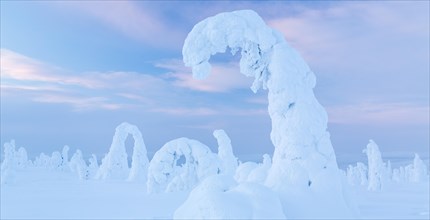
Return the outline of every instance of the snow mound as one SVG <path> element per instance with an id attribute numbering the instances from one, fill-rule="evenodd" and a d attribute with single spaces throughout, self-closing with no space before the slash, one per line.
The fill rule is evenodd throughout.
<path id="1" fill-rule="evenodd" d="M 167 143 L 159 150 L 155 154 L 149 165 L 148 171 L 147 190 L 150 193 L 181 191 L 191 189 L 199 182 L 208 176 L 220 173 L 220 162 L 216 154 L 212 153 L 210 149 L 205 145 L 198 141 L 186 138 L 178 138 Z"/>
<path id="2" fill-rule="evenodd" d="M 260 184 L 252 183 L 243 183 L 238 185 L 230 175 L 214 175 L 207 178 L 192 191 L 185 203 L 178 208 L 174 214 L 174 219 L 285 219 L 280 201 L 276 194 L 266 187 Z"/>
<path id="3" fill-rule="evenodd" d="M 268 172 L 265 185 L 282 195 L 281 199 L 283 203 L 284 213 L 290 213 L 292 197 L 306 196 L 310 199 L 294 200 L 295 215 L 285 215 L 292 218 L 301 218 L 306 217 L 311 213 L 303 206 L 314 210 L 313 215 L 320 218 L 343 218 L 352 216 L 352 212 L 345 194 L 346 181 L 342 181 L 342 177 L 337 165 L 336 159 L 327 128 L 327 113 L 314 96 L 313 89 L 316 83 L 316 79 L 313 73 L 305 62 L 295 50 L 289 46 L 280 33 L 267 26 L 256 12 L 249 10 L 242 10 L 223 13 L 207 18 L 195 25 L 185 40 L 182 52 L 185 65 L 191 67 L 195 78 L 204 78 L 209 75 L 211 66 L 208 61 L 213 54 L 225 52 L 228 47 L 233 54 L 240 49 L 241 54 L 240 67 L 241 74 L 256 78 L 251 88 L 255 93 L 260 87 L 269 89 L 268 96 L 269 104 L 268 108 L 272 123 L 271 140 L 275 147 L 272 166 Z"/>
<path id="4" fill-rule="evenodd" d="M 100 167 L 95 178 L 100 179 L 119 179 L 138 180 L 144 182 L 146 181 L 147 172 L 147 168 L 149 163 L 147 156 L 147 151 L 140 130 L 134 125 L 125 122 L 117 126 L 109 152 L 103 159 Z M 131 134 L 134 140 L 133 154 L 132 158 L 131 171 L 128 166 L 127 155 L 125 148 L 125 143 L 126 139 L 129 134 Z"/>
<path id="5" fill-rule="evenodd" d="M 268 172 L 271 166 L 271 159 L 269 155 L 264 153 L 263 158 L 263 162 L 258 164 L 253 162 L 249 162 L 241 163 L 237 169 L 234 177 L 236 181 L 240 183 L 247 182 L 252 182 L 257 183 L 264 184 L 265 180 L 267 177 Z"/>

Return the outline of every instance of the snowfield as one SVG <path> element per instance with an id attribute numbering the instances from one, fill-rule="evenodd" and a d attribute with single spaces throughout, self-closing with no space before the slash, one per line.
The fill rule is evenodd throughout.
<path id="1" fill-rule="evenodd" d="M 171 219 L 176 209 L 187 200 L 189 191 L 152 194 L 146 193 L 146 184 L 137 182 L 116 181 L 79 180 L 76 175 L 67 172 L 48 170 L 44 168 L 33 167 L 16 173 L 14 184 L 1 184 L 0 219 Z M 429 181 L 414 183 L 388 183 L 385 188 L 380 191 L 368 191 L 366 186 L 350 186 L 355 196 L 359 211 L 359 217 L 365 219 L 429 219 Z"/>
<path id="2" fill-rule="evenodd" d="M 29 159 L 24 148 L 16 148 L 14 139 L 4 144 L 4 155 L 1 167 L 1 219 L 214 219 L 379 219 L 429 219 L 429 183 L 428 164 L 417 155 L 404 162 L 405 166 L 393 167 L 389 160 L 384 160 L 376 142 L 371 139 L 363 151 L 367 156 L 367 161 L 351 161 L 346 170 L 339 169 L 336 156 L 327 129 L 328 116 L 325 110 L 316 99 L 313 92 L 316 82 L 315 76 L 301 56 L 288 44 L 280 33 L 267 26 L 257 13 L 249 10 L 219 13 L 196 24 L 185 40 L 183 51 L 184 65 L 191 67 L 195 78 L 206 78 L 210 72 L 210 56 L 223 52 L 241 53 L 240 68 L 243 75 L 256 78 L 251 88 L 255 93 L 260 88 L 268 90 L 268 111 L 272 124 L 271 139 L 274 147 L 261 157 L 262 161 L 239 161 L 227 133 L 223 130 L 215 130 L 213 134 L 218 143 L 218 152 L 212 152 L 210 148 L 200 141 L 182 137 L 169 141 L 157 151 L 152 158 L 148 158 L 144 137 L 136 126 L 125 122 L 117 127 L 109 150 L 100 162 L 95 155 L 85 159 L 81 150 L 69 153 L 69 146 L 48 155 L 42 153 L 35 159 Z M 134 138 L 134 144 L 130 166 L 124 142 L 129 134 Z"/>

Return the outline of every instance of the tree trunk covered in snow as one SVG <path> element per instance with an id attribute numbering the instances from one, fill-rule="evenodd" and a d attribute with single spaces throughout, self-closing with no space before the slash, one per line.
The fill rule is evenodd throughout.
<path id="1" fill-rule="evenodd" d="M 315 98 L 313 91 L 316 81 L 314 74 L 296 51 L 288 45 L 281 34 L 267 26 L 264 22 L 254 11 L 244 10 L 217 14 L 196 24 L 185 40 L 183 51 L 183 58 L 185 65 L 192 67 L 194 78 L 204 78 L 209 75 L 211 66 L 208 61 L 213 54 L 225 52 L 229 47 L 232 53 L 241 50 L 240 70 L 242 74 L 256 78 L 251 88 L 255 93 L 261 87 L 269 90 L 268 94 L 269 104 L 268 109 L 272 124 L 271 139 L 275 147 L 272 165 L 265 184 L 283 195 L 285 211 L 291 214 L 286 213 L 287 217 L 299 216 L 304 217 L 336 216 L 348 213 L 343 191 L 341 178 L 327 128 L 327 115 L 324 109 Z M 312 214 L 306 210 L 294 209 L 302 206 L 306 203 L 315 203 L 315 208 Z M 293 201 L 292 197 L 298 194 L 304 199 Z"/>

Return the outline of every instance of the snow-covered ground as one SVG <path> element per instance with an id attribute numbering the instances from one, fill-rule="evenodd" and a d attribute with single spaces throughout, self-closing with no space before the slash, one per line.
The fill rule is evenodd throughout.
<path id="1" fill-rule="evenodd" d="M 16 173 L 13 184 L 5 184 L 1 186 L 1 219 L 121 219 L 128 218 L 169 219 L 173 217 L 173 213 L 187 198 L 189 191 L 154 194 L 146 194 L 146 184 L 126 181 L 117 181 L 79 180 L 74 174 L 58 171 L 48 170 L 41 168 L 34 167 Z M 352 187 L 358 205 L 361 218 L 370 219 L 429 219 L 429 181 L 415 183 L 389 183 L 380 191 L 368 191 L 365 186 L 356 186 Z"/>

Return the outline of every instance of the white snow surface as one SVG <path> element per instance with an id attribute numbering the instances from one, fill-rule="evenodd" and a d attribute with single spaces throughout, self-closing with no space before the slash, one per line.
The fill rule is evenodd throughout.
<path id="1" fill-rule="evenodd" d="M 288 217 L 295 218 L 314 217 L 310 215 L 328 218 L 334 217 L 343 218 L 354 216 L 354 207 L 350 207 L 337 164 L 336 159 L 327 129 L 327 113 L 315 98 L 313 91 L 316 81 L 314 74 L 298 53 L 290 47 L 280 33 L 267 26 L 256 12 L 248 10 L 221 13 L 205 19 L 194 26 L 184 42 L 183 51 L 183 58 L 185 65 L 191 67 L 195 78 L 206 78 L 210 72 L 209 60 L 212 55 L 225 52 L 228 47 L 232 52 L 241 51 L 240 69 L 242 74 L 256 78 L 251 88 L 255 93 L 261 87 L 268 90 L 269 104 L 268 108 L 272 123 L 271 140 L 275 147 L 272 166 L 269 170 L 265 185 L 281 194 L 284 211 Z M 309 206 L 314 211 L 310 212 L 294 208 Z M 305 199 L 293 201 L 292 197 L 305 197 Z"/>
<path id="2" fill-rule="evenodd" d="M 214 175 L 207 178 L 202 182 L 196 188 L 192 190 L 186 201 L 174 212 L 174 219 L 285 219 L 280 201 L 277 195 L 272 191 L 263 185 L 254 183 L 247 183 L 237 184 L 231 176 L 222 174 L 220 175 Z"/>

